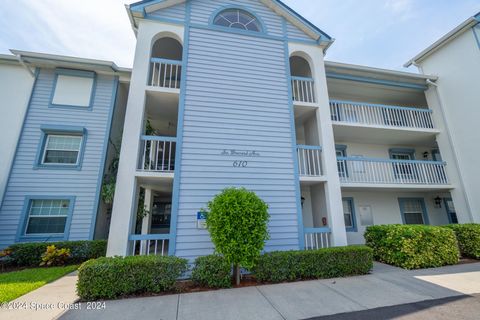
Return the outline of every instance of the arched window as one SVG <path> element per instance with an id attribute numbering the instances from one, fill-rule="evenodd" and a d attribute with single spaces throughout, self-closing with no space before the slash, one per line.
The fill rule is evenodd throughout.
<path id="1" fill-rule="evenodd" d="M 261 24 L 255 16 L 244 10 L 238 9 L 227 9 L 221 12 L 214 18 L 213 24 L 216 25 L 225 27 L 251 31 L 260 32 L 261 30 Z"/>

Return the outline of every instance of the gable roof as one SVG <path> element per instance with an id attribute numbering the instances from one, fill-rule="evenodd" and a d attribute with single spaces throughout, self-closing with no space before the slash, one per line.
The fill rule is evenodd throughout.
<path id="1" fill-rule="evenodd" d="M 262 3 L 276 13 L 281 16 L 311 37 L 320 43 L 326 44 L 327 49 L 334 41 L 334 39 L 320 29 L 281 1 L 279 0 L 258 0 Z M 147 14 L 152 12 L 170 7 L 179 4 L 183 3 L 187 0 L 144 0 L 129 5 L 127 6 L 132 24 L 135 17 L 142 18 Z"/>
<path id="2" fill-rule="evenodd" d="M 454 29 L 442 37 L 434 43 L 414 57 L 406 63 L 405 62 L 404 67 L 410 67 L 411 65 L 415 65 L 423 60 L 439 49 L 453 40 L 462 34 L 466 31 L 474 27 L 480 23 L 480 12 L 465 21 Z"/>

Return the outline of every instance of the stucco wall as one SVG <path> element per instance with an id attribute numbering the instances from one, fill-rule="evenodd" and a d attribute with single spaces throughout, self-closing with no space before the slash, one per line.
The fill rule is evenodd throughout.
<path id="1" fill-rule="evenodd" d="M 475 159 L 480 158 L 480 150 L 477 145 L 480 140 L 480 132 L 478 128 L 480 119 L 480 90 L 478 78 L 480 74 L 480 46 L 477 42 L 472 30 L 468 30 L 421 62 L 421 68 L 424 73 L 437 75 L 439 78 L 437 82 L 439 99 L 444 111 L 445 119 L 451 139 L 439 140 L 441 149 L 452 153 L 449 158 L 458 160 L 461 178 L 457 182 L 464 185 L 466 192 L 466 198 L 468 205 L 465 210 L 470 210 L 471 216 L 476 222 L 480 222 L 480 171 L 480 167 Z M 476 32 L 480 37 L 480 27 L 476 26 Z M 435 100 L 431 95 L 430 99 Z"/>
<path id="2" fill-rule="evenodd" d="M 443 202 L 441 208 L 435 208 L 434 200 L 437 196 L 444 197 L 449 197 L 449 193 L 410 192 L 386 191 L 343 191 L 341 196 L 353 198 L 356 215 L 356 219 L 358 230 L 357 232 L 347 232 L 348 244 L 360 244 L 364 243 L 363 235 L 367 226 L 361 226 L 360 215 L 360 206 L 371 206 L 374 225 L 391 224 L 402 224 L 402 218 L 398 198 L 423 198 L 425 203 L 430 225 L 443 225 L 448 224 L 448 216 Z"/>
<path id="3" fill-rule="evenodd" d="M 15 151 L 22 126 L 28 102 L 31 92 L 34 79 L 24 68 L 18 65 L 2 63 L 0 60 L 0 95 L 1 99 L 0 108 L 0 126 L 2 133 L 0 136 L 0 148 L 1 152 L 0 159 L 0 203 L 2 203 L 3 197 Z"/>

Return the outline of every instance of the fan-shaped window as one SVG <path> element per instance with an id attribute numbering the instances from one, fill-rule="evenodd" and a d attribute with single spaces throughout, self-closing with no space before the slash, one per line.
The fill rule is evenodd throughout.
<path id="1" fill-rule="evenodd" d="M 261 27 L 260 23 L 256 17 L 244 10 L 238 9 L 228 9 L 219 13 L 214 19 L 213 24 L 216 25 L 230 28 L 234 28 L 244 30 L 260 32 L 261 31 Z"/>

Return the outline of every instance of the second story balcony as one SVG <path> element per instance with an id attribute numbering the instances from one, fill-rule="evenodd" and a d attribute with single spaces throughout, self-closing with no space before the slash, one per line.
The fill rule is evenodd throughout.
<path id="1" fill-rule="evenodd" d="M 311 184 L 320 183 L 325 181 L 325 177 L 322 168 L 322 148 L 319 146 L 297 145 L 297 158 L 298 164 L 299 178 L 302 183 Z"/>
<path id="2" fill-rule="evenodd" d="M 450 185 L 446 172 L 446 163 L 439 161 L 423 161 L 401 160 L 382 159 L 354 157 L 337 157 L 337 165 L 341 183 L 345 185 L 353 186 L 358 185 L 385 185 L 408 186 L 410 185 L 431 187 L 436 186 L 444 187 Z"/>
<path id="3" fill-rule="evenodd" d="M 432 117 L 432 110 L 424 108 L 415 108 L 394 106 L 345 101 L 332 100 L 330 103 L 331 118 L 334 124 L 340 124 L 373 127 L 424 130 L 430 130 L 435 129 Z"/>
<path id="4" fill-rule="evenodd" d="M 152 136 L 141 136 L 141 148 L 138 166 L 137 169 L 142 172 L 159 173 L 173 173 L 175 169 L 176 137 Z"/>

